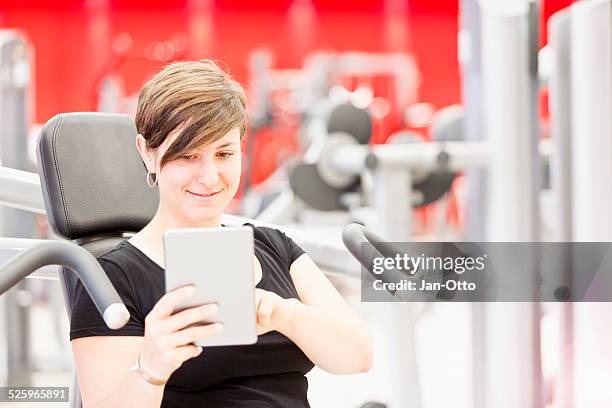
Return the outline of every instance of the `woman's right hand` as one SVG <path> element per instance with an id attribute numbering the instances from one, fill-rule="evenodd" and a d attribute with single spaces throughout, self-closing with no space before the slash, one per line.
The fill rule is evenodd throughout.
<path id="1" fill-rule="evenodd" d="M 180 367 L 184 361 L 197 356 L 202 352 L 202 347 L 192 344 L 194 342 L 215 334 L 221 333 L 223 329 L 221 323 L 216 323 L 189 327 L 190 325 L 209 319 L 216 313 L 218 308 L 217 304 L 210 304 L 186 309 L 173 315 L 176 305 L 193 295 L 195 291 L 194 285 L 188 285 L 167 293 L 158 301 L 145 319 L 145 333 L 140 363 L 144 372 L 160 380 L 167 382 L 172 373 Z"/>

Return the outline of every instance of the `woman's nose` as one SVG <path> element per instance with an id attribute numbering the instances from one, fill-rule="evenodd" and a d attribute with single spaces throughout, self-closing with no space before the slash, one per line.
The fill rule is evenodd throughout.
<path id="1" fill-rule="evenodd" d="M 219 183 L 219 170 L 214 160 L 210 159 L 204 159 L 202 165 L 199 169 L 197 181 L 203 185 L 208 188 L 214 188 L 218 187 Z"/>

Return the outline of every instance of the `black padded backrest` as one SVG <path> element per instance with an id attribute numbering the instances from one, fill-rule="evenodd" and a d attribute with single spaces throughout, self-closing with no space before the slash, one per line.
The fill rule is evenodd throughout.
<path id="1" fill-rule="evenodd" d="M 146 172 L 135 145 L 136 129 L 132 119 L 125 115 L 98 113 L 66 113 L 55 116 L 46 123 L 41 132 L 38 144 L 38 158 L 41 183 L 49 224 L 57 234 L 71 240 L 102 234 L 111 234 L 126 231 L 139 231 L 154 216 L 158 203 L 157 188 L 149 188 L 146 183 Z"/>

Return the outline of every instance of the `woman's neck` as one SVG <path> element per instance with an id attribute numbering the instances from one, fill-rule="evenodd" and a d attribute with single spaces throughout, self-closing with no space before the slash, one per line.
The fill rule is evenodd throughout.
<path id="1" fill-rule="evenodd" d="M 220 217 L 216 219 L 212 220 L 196 225 L 166 214 L 160 206 L 152 220 L 140 231 L 129 239 L 130 242 L 144 253 L 155 262 L 163 268 L 164 264 L 163 237 L 164 232 L 169 229 L 180 228 L 211 227 L 217 227 L 221 226 Z"/>

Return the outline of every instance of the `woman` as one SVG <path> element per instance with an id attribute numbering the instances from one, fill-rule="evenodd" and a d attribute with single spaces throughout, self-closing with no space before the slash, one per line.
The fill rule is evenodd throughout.
<path id="1" fill-rule="evenodd" d="M 219 227 L 221 216 L 238 189 L 241 170 L 241 141 L 245 132 L 245 97 L 242 88 L 213 62 L 205 60 L 197 62 L 180 62 L 168 66 L 147 83 L 140 91 L 136 117 L 137 136 L 136 145 L 146 167 L 148 186 L 159 186 L 160 202 L 155 216 L 141 231 L 98 259 L 131 313 L 131 319 L 124 328 L 115 331 L 107 329 L 82 285 L 77 287 L 70 332 L 79 383 L 85 407 L 284 407 L 308 407 L 306 374 L 314 364 L 331 373 L 342 374 L 365 372 L 371 367 L 373 356 L 372 342 L 365 323 L 346 303 L 304 251 L 282 232 L 270 228 L 254 227 L 255 249 L 255 270 L 258 341 L 255 345 L 202 348 L 191 343 L 223 330 L 219 323 L 196 327 L 190 324 L 215 316 L 216 304 L 196 307 L 173 314 L 174 305 L 194 294 L 194 287 L 186 287 L 164 294 L 163 232 L 170 228 Z"/>

